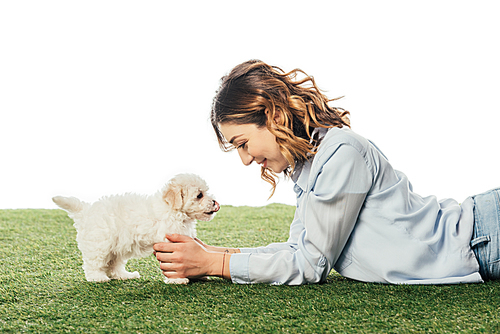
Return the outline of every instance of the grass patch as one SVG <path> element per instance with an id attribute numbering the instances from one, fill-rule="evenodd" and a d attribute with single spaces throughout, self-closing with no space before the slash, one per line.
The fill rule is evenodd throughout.
<path id="1" fill-rule="evenodd" d="M 418 332 L 500 332 L 500 286 L 498 282 L 474 284 L 435 286 L 399 286 L 361 283 L 348 280 L 332 273 L 325 284 L 294 287 L 262 285 L 236 285 L 220 279 L 180 286 L 163 284 L 156 260 L 152 257 L 130 261 L 127 268 L 140 271 L 142 277 L 138 280 L 91 283 L 85 281 L 80 254 L 75 241 L 76 232 L 65 212 L 60 210 L 0 210 L 0 331 L 8 333 L 34 332 L 39 333 L 72 332 L 101 333 L 261 333 L 278 332 L 301 333 L 348 332 L 381 333 Z M 212 222 L 199 224 L 198 235 L 204 242 L 214 245 L 239 247 L 256 246 L 287 239 L 289 225 L 293 217 L 294 207 L 274 204 L 260 208 L 224 206 Z"/>

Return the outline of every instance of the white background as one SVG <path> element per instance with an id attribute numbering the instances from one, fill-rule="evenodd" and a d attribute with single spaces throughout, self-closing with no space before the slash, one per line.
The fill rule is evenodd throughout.
<path id="1" fill-rule="evenodd" d="M 250 59 L 259 59 L 288 71 L 298 67 L 310 74 L 329 97 L 346 96 L 334 105 L 350 110 L 353 130 L 375 142 L 389 158 L 394 167 L 408 174 L 416 192 L 424 196 L 451 197 L 461 201 L 468 196 L 500 185 L 498 138 L 498 122 L 500 91 L 500 7 L 497 1 L 220 1 L 26 1 L 0 1 L 0 208 L 56 208 L 50 197 L 57 195 L 72 195 L 91 202 L 104 195 L 127 192 L 154 193 L 172 176 L 181 172 L 194 172 L 205 178 L 221 204 L 259 206 L 274 202 L 295 204 L 291 181 L 282 181 L 275 196 L 268 201 L 269 185 L 260 179 L 260 166 L 243 167 L 236 152 L 224 153 L 220 151 L 209 122 L 211 102 L 221 77 L 237 64 Z"/>

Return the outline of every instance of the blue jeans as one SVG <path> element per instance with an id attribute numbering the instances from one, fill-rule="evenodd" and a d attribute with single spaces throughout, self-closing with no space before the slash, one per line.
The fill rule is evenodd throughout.
<path id="1" fill-rule="evenodd" d="M 474 201 L 474 225 L 473 234 L 471 242 L 471 246 L 478 260 L 480 268 L 480 273 L 484 281 L 491 280 L 500 279 L 500 188 L 499 188 L 472 197 Z"/>

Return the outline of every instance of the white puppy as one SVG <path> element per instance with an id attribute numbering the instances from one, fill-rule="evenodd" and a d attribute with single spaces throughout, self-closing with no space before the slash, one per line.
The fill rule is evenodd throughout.
<path id="1" fill-rule="evenodd" d="M 180 174 L 171 179 L 162 190 L 151 196 L 132 194 L 116 195 L 102 198 L 93 204 L 83 202 L 73 197 L 54 197 L 53 201 L 60 207 L 68 212 L 69 217 L 73 219 L 77 234 L 76 239 L 83 258 L 83 267 L 87 281 L 104 282 L 114 279 L 131 279 L 140 277 L 138 272 L 127 272 L 125 268 L 128 259 L 149 256 L 153 251 L 153 244 L 167 240 L 164 235 L 175 233 L 196 237 L 196 220 L 210 221 L 221 206 L 207 193 L 208 187 L 204 180 L 193 174 Z M 171 279 L 165 278 L 165 283 L 188 283 L 190 279 Z"/>

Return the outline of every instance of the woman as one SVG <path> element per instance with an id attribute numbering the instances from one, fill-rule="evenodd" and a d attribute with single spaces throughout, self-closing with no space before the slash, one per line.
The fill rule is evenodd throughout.
<path id="1" fill-rule="evenodd" d="M 300 70 L 285 73 L 280 69 L 258 61 L 249 61 L 235 67 L 228 76 L 223 77 L 212 107 L 211 121 L 222 150 L 236 149 L 245 165 L 255 162 L 262 165 L 262 178 L 270 183 L 274 192 L 277 175 L 281 173 L 292 178 L 297 198 L 297 206 L 288 241 L 251 249 L 229 249 L 205 245 L 201 241 L 178 235 L 167 236 L 171 243 L 155 244 L 156 256 L 165 275 L 170 278 L 212 275 L 227 278 L 236 283 L 305 284 L 324 282 L 332 268 L 345 277 L 367 282 L 423 284 L 472 283 L 499 277 L 498 260 L 498 190 L 466 199 L 461 205 L 451 199 L 437 201 L 434 196 L 424 198 L 412 192 L 412 186 L 404 174 L 393 169 L 384 155 L 374 144 L 350 130 L 348 112 L 328 105 L 329 100 L 321 94 L 313 79 Z M 298 74 L 305 75 L 302 79 L 297 79 Z"/>

